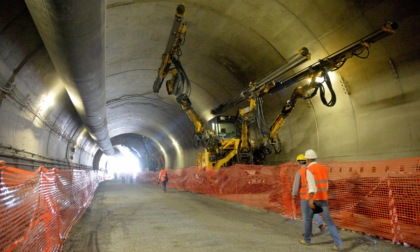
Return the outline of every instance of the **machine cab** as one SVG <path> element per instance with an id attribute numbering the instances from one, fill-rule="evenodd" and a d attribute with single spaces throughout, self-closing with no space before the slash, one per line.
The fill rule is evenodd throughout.
<path id="1" fill-rule="evenodd" d="M 212 130 L 219 139 L 223 139 L 240 138 L 240 133 L 237 127 L 236 126 L 237 117 L 235 116 L 217 116 L 208 121 L 208 123 L 211 127 Z"/>

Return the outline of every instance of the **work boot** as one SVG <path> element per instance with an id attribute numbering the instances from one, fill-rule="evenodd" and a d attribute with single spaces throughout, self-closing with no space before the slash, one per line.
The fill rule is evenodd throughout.
<path id="1" fill-rule="evenodd" d="M 340 246 L 334 245 L 333 250 L 337 251 L 341 251 L 343 249 L 342 246 Z"/>
<path id="2" fill-rule="evenodd" d="M 311 244 L 307 242 L 303 239 L 299 240 L 299 243 L 303 245 L 310 246 Z"/>
<path id="3" fill-rule="evenodd" d="M 325 229 L 324 223 L 323 225 L 322 223 L 319 227 L 320 231 L 320 233 L 324 233 Z"/>

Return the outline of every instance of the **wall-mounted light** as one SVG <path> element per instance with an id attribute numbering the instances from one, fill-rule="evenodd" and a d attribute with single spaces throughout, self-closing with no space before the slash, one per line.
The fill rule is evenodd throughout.
<path id="1" fill-rule="evenodd" d="M 55 98 L 53 94 L 49 94 L 41 97 L 41 99 L 39 107 L 33 119 L 33 124 L 38 127 L 43 127 L 45 122 L 44 121 L 44 120 L 46 117 L 48 109 L 53 106 L 55 102 Z"/>
<path id="2" fill-rule="evenodd" d="M 325 80 L 323 76 L 316 76 L 315 78 L 315 82 L 318 83 L 323 83 Z M 312 78 L 309 78 L 307 79 L 309 84 L 310 83 L 312 82 Z"/>
<path id="3" fill-rule="evenodd" d="M 47 109 L 52 106 L 54 105 L 55 101 L 55 97 L 51 94 L 50 94 L 46 96 L 45 95 L 42 101 L 41 102 L 41 108 Z"/>
<path id="4" fill-rule="evenodd" d="M 55 104 L 55 99 L 54 95 L 50 94 L 42 96 L 39 108 L 37 114 L 40 118 L 44 118 L 42 117 L 45 116 L 47 110 Z"/>

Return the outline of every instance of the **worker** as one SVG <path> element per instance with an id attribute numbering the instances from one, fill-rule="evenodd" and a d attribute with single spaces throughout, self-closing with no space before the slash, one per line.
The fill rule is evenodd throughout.
<path id="1" fill-rule="evenodd" d="M 305 220 L 305 213 L 310 209 L 306 209 L 309 207 L 308 201 L 309 197 L 308 192 L 306 176 L 306 160 L 304 154 L 299 154 L 296 159 L 299 164 L 300 168 L 295 174 L 293 187 L 292 194 L 292 204 L 295 205 L 295 199 L 299 194 L 302 213 L 302 219 Z M 313 218 L 315 221 L 322 234 L 325 229 L 325 227 L 322 220 L 318 214 L 314 214 Z"/>
<path id="2" fill-rule="evenodd" d="M 161 181 L 162 183 L 163 190 L 166 194 L 166 185 L 168 180 L 169 180 L 167 172 L 165 169 L 166 168 L 161 168 L 160 173 L 159 171 L 158 181 L 158 185 Z"/>
<path id="3" fill-rule="evenodd" d="M 304 239 L 300 240 L 300 244 L 311 245 L 312 221 L 314 211 L 319 212 L 322 216 L 328 227 L 330 234 L 334 241 L 335 245 L 332 250 L 340 251 L 343 247 L 343 242 L 340 237 L 337 229 L 330 215 L 328 203 L 328 168 L 317 163 L 317 153 L 312 149 L 310 149 L 305 152 L 305 156 L 307 163 L 307 168 L 306 175 L 309 195 L 308 202 L 309 206 L 308 210 L 305 214 L 305 230 Z"/>

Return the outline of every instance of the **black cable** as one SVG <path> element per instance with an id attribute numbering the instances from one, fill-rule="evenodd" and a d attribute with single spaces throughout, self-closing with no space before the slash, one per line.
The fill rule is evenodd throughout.
<path id="1" fill-rule="evenodd" d="M 324 69 L 323 74 L 324 82 L 325 82 L 331 94 L 331 98 L 329 102 L 326 101 L 325 94 L 325 89 L 322 83 L 318 83 L 318 85 L 317 85 L 320 89 L 320 96 L 322 101 L 325 106 L 331 107 L 335 105 L 336 101 L 336 95 L 332 87 L 331 81 L 327 72 Z"/>
<path id="2" fill-rule="evenodd" d="M 263 109 L 263 101 L 262 97 L 258 97 L 257 99 L 256 97 L 256 115 L 255 113 L 257 127 L 263 137 L 267 135 L 268 135 L 268 126 L 265 119 Z"/>
<path id="3" fill-rule="evenodd" d="M 364 59 L 368 58 L 370 54 L 369 48 L 364 48 L 358 53 L 354 53 L 353 55 L 359 58 Z M 365 56 L 359 56 L 365 51 L 367 51 L 367 55 Z"/>
<path id="4" fill-rule="evenodd" d="M 185 95 L 189 97 L 191 93 L 191 85 L 187 75 L 186 74 L 185 70 L 183 68 L 181 63 L 178 59 L 174 58 L 172 60 L 173 64 L 174 63 L 177 73 L 178 77 L 174 79 L 174 93 L 176 96 Z"/>

